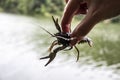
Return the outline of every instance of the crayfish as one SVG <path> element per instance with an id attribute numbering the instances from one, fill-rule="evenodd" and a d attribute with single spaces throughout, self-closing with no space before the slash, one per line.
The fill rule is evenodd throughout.
<path id="1" fill-rule="evenodd" d="M 51 62 L 53 61 L 56 56 L 57 52 L 62 51 L 60 50 L 65 50 L 67 47 L 68 49 L 67 50 L 70 50 L 74 47 L 76 49 L 77 53 L 77 62 L 79 59 L 79 53 L 80 55 L 79 49 L 75 46 L 71 46 L 69 45 L 71 40 L 75 39 L 70 37 L 70 33 L 62 33 L 61 27 L 60 26 L 58 22 L 58 17 L 56 20 L 52 15 L 52 19 L 54 23 L 56 28 L 58 31 L 58 33 L 52 34 L 48 31 L 42 27 L 41 28 L 51 35 L 51 36 L 56 38 L 55 42 L 54 40 L 50 47 L 48 51 L 51 53 L 47 56 L 40 58 L 41 59 L 48 59 L 49 58 L 48 62 L 44 65 L 46 66 Z M 86 43 L 86 42 L 90 45 L 88 46 L 92 46 L 92 42 L 90 38 L 86 37 L 85 37 L 78 43 Z M 56 48 L 53 50 L 52 50 L 55 45 L 60 45 L 60 46 Z"/>

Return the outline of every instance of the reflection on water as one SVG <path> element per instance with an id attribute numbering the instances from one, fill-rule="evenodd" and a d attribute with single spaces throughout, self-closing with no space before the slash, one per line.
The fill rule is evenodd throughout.
<path id="1" fill-rule="evenodd" d="M 75 61 L 75 52 L 74 50 L 67 52 L 63 52 L 65 51 L 60 52 L 55 59 L 49 66 L 45 67 L 43 66 L 46 62 L 48 60 L 44 60 L 40 61 L 39 58 L 42 55 L 47 55 L 47 53 L 46 51 L 51 42 L 52 40 L 53 42 L 53 38 L 51 38 L 43 31 L 34 24 L 32 23 L 38 23 L 43 26 L 47 26 L 45 27 L 52 32 L 54 32 L 49 27 L 54 25 L 49 21 L 50 22 L 44 21 L 47 22 L 47 23 L 43 23 L 44 22 L 43 20 L 39 21 L 35 19 L 22 16 L 12 15 L 10 14 L 0 13 L 0 80 L 120 80 L 119 73 L 117 69 L 117 73 L 115 73 L 116 69 L 115 70 L 116 66 L 120 66 L 119 64 L 115 65 L 115 64 L 110 67 L 108 66 L 107 68 L 106 64 L 107 65 L 105 61 L 101 59 L 98 60 L 102 60 L 97 63 L 92 59 L 90 58 L 97 58 L 90 55 L 93 55 L 91 51 L 89 54 L 82 55 L 86 52 L 81 52 L 81 58 L 78 64 Z M 86 46 L 82 46 L 82 47 L 86 47 L 86 51 L 89 51 Z M 97 65 L 101 65 L 102 63 L 102 66 L 98 67 L 95 66 Z M 49 26 L 46 24 L 48 23 L 50 25 Z M 83 50 L 85 49 L 80 48 Z M 114 59 L 113 57 L 112 61 Z M 72 56 L 74 57 L 69 57 Z"/>

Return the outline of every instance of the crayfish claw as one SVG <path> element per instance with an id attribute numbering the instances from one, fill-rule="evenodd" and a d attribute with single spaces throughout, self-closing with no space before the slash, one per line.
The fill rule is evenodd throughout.
<path id="1" fill-rule="evenodd" d="M 45 59 L 49 58 L 49 56 L 45 56 L 45 57 L 40 58 L 41 61 L 41 59 Z"/>
<path id="2" fill-rule="evenodd" d="M 49 61 L 44 65 L 46 66 L 51 62 L 52 62 L 56 55 L 56 53 L 50 53 L 50 55 L 45 57 L 39 58 L 41 59 L 45 59 L 50 58 Z"/>
<path id="3" fill-rule="evenodd" d="M 56 53 L 51 53 L 49 56 L 50 59 L 49 60 L 45 65 L 46 66 L 51 62 L 53 61 L 56 55 Z"/>

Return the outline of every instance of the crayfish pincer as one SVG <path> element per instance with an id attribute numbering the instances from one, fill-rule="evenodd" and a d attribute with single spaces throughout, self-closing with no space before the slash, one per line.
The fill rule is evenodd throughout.
<path id="1" fill-rule="evenodd" d="M 54 23 L 56 28 L 58 31 L 57 33 L 53 34 L 52 34 L 48 31 L 42 27 L 41 28 L 51 35 L 51 36 L 56 38 L 55 42 L 54 40 L 50 47 L 48 51 L 51 53 L 47 56 L 40 58 L 41 59 L 49 59 L 47 63 L 44 65 L 46 66 L 51 62 L 53 61 L 56 56 L 57 52 L 58 52 L 67 48 L 70 47 L 70 48 L 66 50 L 70 50 L 74 47 L 76 49 L 77 53 L 77 62 L 79 59 L 79 49 L 75 46 L 72 47 L 69 45 L 71 40 L 75 38 L 71 38 L 70 35 L 70 33 L 62 33 L 61 27 L 60 26 L 58 22 L 58 17 L 56 20 L 52 15 L 52 19 Z M 92 42 L 90 38 L 86 37 L 82 39 L 79 43 L 86 43 L 86 42 L 90 45 L 88 46 L 92 46 Z M 53 50 L 52 50 L 55 45 L 59 45 L 59 47 L 58 47 Z"/>

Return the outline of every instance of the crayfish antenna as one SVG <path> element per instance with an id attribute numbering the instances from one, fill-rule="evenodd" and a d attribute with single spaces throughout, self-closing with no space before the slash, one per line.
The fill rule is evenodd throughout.
<path id="1" fill-rule="evenodd" d="M 61 29 L 59 24 L 58 21 L 58 17 L 55 21 L 55 18 L 52 16 L 53 21 L 57 30 L 61 33 Z"/>
<path id="2" fill-rule="evenodd" d="M 77 52 L 78 53 L 76 63 L 79 59 L 79 55 L 80 55 L 79 49 L 75 46 L 74 46 Z"/>
<path id="3" fill-rule="evenodd" d="M 40 26 L 41 30 L 42 29 L 53 37 L 55 37 L 55 35 L 54 35 L 48 31 L 44 28 Z"/>

